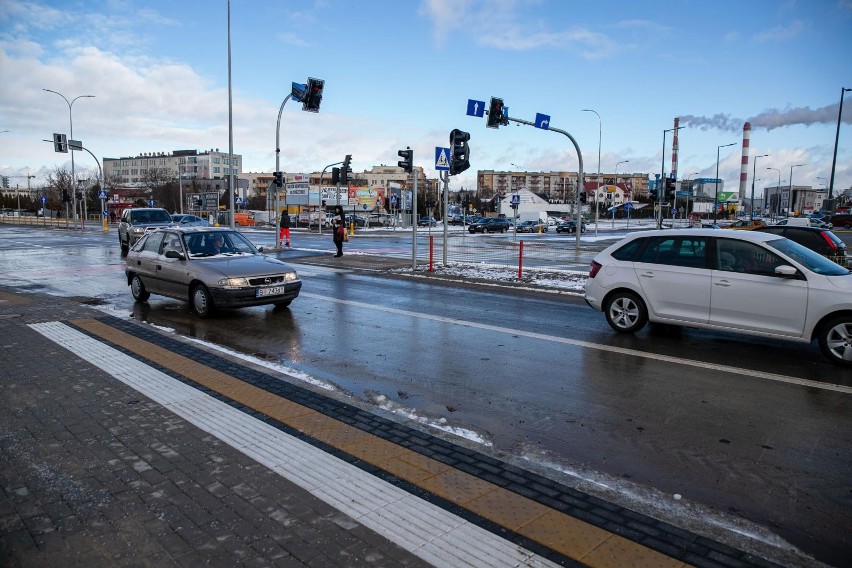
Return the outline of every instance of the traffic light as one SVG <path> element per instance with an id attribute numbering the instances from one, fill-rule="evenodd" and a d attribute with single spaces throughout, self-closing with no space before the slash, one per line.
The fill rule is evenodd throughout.
<path id="1" fill-rule="evenodd" d="M 303 111 L 316 112 L 319 111 L 324 89 L 324 80 L 308 78 L 307 88 L 303 100 Z"/>
<path id="2" fill-rule="evenodd" d="M 503 113 L 504 105 L 503 99 L 492 97 L 490 101 L 487 120 L 487 127 L 492 128 L 499 128 L 500 125 L 505 124 Z"/>
<path id="3" fill-rule="evenodd" d="M 350 166 L 352 155 L 346 155 L 342 166 L 340 169 L 340 183 L 345 184 L 349 184 L 349 174 L 353 173 Z"/>
<path id="4" fill-rule="evenodd" d="M 277 187 L 279 187 L 279 188 L 283 186 L 283 172 L 277 171 L 279 172 L 274 172 L 274 181 Z"/>
<path id="5" fill-rule="evenodd" d="M 64 203 L 68 203 L 71 201 L 70 196 L 67 190 L 68 189 L 62 189 L 62 200 Z"/>
<path id="6" fill-rule="evenodd" d="M 53 136 L 54 148 L 55 152 L 62 153 L 68 153 L 67 136 L 64 134 L 54 133 Z"/>
<path id="7" fill-rule="evenodd" d="M 332 169 L 331 184 L 337 186 L 340 182 L 340 168 L 336 167 Z"/>
<path id="8" fill-rule="evenodd" d="M 462 131 L 458 129 L 454 129 L 450 134 L 451 154 L 449 171 L 449 175 L 456 175 L 466 170 L 470 167 L 469 158 L 469 149 L 468 142 L 470 138 L 470 134 Z"/>
<path id="9" fill-rule="evenodd" d="M 587 198 L 588 200 L 587 194 L 585 191 L 581 190 L 580 195 L 580 202 L 583 204 L 587 203 Z"/>
<path id="10" fill-rule="evenodd" d="M 649 199 L 650 201 L 655 202 L 657 201 L 659 196 L 658 191 L 656 187 L 651 187 L 653 188 L 649 188 L 649 193 L 648 191 Z"/>
<path id="11" fill-rule="evenodd" d="M 407 149 L 398 151 L 398 155 L 404 159 L 398 162 L 398 166 L 405 170 L 405 171 L 412 174 L 413 166 L 413 151 L 408 146 Z"/>
<path id="12" fill-rule="evenodd" d="M 666 178 L 665 185 L 665 189 L 664 200 L 667 202 L 674 202 L 675 196 L 675 180 L 672 178 Z"/>

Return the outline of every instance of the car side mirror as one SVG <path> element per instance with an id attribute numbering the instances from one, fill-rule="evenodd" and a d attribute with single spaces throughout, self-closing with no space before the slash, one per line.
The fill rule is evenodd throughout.
<path id="1" fill-rule="evenodd" d="M 779 275 L 788 278 L 796 277 L 798 271 L 795 267 L 788 265 L 780 265 L 775 268 L 774 272 Z"/>
<path id="2" fill-rule="evenodd" d="M 258 246 L 257 249 L 259 252 L 263 253 L 264 251 L 264 247 L 262 246 Z"/>
<path id="3" fill-rule="evenodd" d="M 179 251 L 173 250 L 169 250 L 165 252 L 165 257 L 170 259 L 174 259 L 185 260 L 185 256 L 181 253 Z"/>

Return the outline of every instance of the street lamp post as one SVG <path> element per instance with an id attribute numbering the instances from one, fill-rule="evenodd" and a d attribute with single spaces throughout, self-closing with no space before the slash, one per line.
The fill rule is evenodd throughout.
<path id="1" fill-rule="evenodd" d="M 583 112 L 593 112 L 599 118 L 599 136 L 598 159 L 598 166 L 597 170 L 598 174 L 598 181 L 597 188 L 595 192 L 595 236 L 598 236 L 598 212 L 599 208 L 598 203 L 598 193 L 601 183 L 601 151 L 602 129 L 602 122 L 599 114 L 592 109 L 582 109 Z"/>
<path id="2" fill-rule="evenodd" d="M 74 155 L 75 149 L 68 147 L 71 153 L 72 169 L 71 183 L 72 195 L 72 200 L 74 215 L 74 227 L 77 228 L 77 214 L 75 164 Z M 94 98 L 94 95 L 81 95 L 76 97 L 69 102 L 67 98 L 59 92 L 48 89 L 42 89 L 45 91 L 59 95 L 67 103 L 69 110 L 69 121 L 70 133 L 69 140 L 73 140 L 73 131 L 72 108 L 74 102 L 80 98 Z M 82 226 L 84 229 L 85 223 L 85 219 L 83 219 Z M 83 205 L 85 209 L 85 198 L 84 196 Z"/>
<path id="3" fill-rule="evenodd" d="M 837 150 L 843 105 L 843 100 L 845 92 L 852 91 L 852 88 L 841 88 L 841 96 L 839 106 L 834 150 L 833 155 L 832 164 L 829 187 L 828 188 L 828 196 L 830 211 L 833 213 L 834 209 L 832 201 L 835 173 Z"/>
<path id="4" fill-rule="evenodd" d="M 803 166 L 803 164 L 797 164 L 791 165 L 790 172 L 789 184 L 788 207 L 788 212 L 787 216 L 789 217 L 794 210 L 793 208 L 794 204 L 793 199 L 792 178 L 793 168 Z"/>
<path id="5" fill-rule="evenodd" d="M 691 180 L 692 176 L 700 174 L 698 172 L 694 172 L 687 175 L 686 179 L 687 183 L 686 196 L 686 203 L 684 213 L 684 219 L 686 220 L 689 214 L 689 197 L 692 191 Z"/>
<path id="6" fill-rule="evenodd" d="M 765 154 L 763 155 L 755 156 L 754 161 L 753 173 L 751 193 L 750 208 L 750 215 L 752 220 L 754 220 L 754 198 L 756 170 L 756 166 L 758 158 L 762 157 L 766 157 L 771 154 Z"/>
<path id="7" fill-rule="evenodd" d="M 618 161 L 615 167 L 614 179 L 614 183 L 617 189 L 617 174 L 618 166 L 623 163 L 629 163 L 629 160 L 626 160 L 622 161 Z M 613 221 L 613 229 L 614 227 L 614 208 L 612 217 Z M 614 203 L 610 203 L 610 207 L 614 207 Z M 597 191 L 596 193 L 596 208 L 597 206 Z"/>
<path id="8" fill-rule="evenodd" d="M 766 167 L 767 170 L 774 170 L 777 172 L 778 176 L 777 189 L 776 193 L 777 197 L 776 202 L 776 206 L 774 212 L 776 219 L 780 213 L 781 183 L 781 179 L 780 170 L 779 168 Z"/>
<path id="9" fill-rule="evenodd" d="M 716 176 L 714 182 L 715 184 L 714 211 L 714 224 L 718 223 L 717 222 L 718 204 L 718 193 L 719 171 L 719 165 L 720 149 L 723 147 L 727 147 L 735 145 L 737 143 L 731 143 L 729 144 L 717 146 Z"/>

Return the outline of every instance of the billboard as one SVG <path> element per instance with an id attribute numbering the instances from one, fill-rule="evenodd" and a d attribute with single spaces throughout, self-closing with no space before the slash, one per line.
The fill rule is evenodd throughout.
<path id="1" fill-rule="evenodd" d="M 354 201 L 356 210 L 369 211 L 373 211 L 387 207 L 387 191 L 385 187 L 354 187 L 350 186 L 348 192 L 350 205 Z"/>

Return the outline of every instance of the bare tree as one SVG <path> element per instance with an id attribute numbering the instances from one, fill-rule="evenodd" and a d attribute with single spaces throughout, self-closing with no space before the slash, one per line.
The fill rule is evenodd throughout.
<path id="1" fill-rule="evenodd" d="M 70 198 L 72 189 L 71 174 L 65 167 L 56 167 L 47 177 L 45 183 L 45 195 L 48 199 L 47 205 L 48 209 L 60 210 L 65 208 L 65 204 L 62 199 L 64 190 Z"/>
<path id="2" fill-rule="evenodd" d="M 163 207 L 171 211 L 178 211 L 180 207 L 178 191 L 178 185 L 170 170 L 166 168 L 149 168 L 142 178 L 142 184 L 150 195 L 150 198 L 155 200 Z"/>

